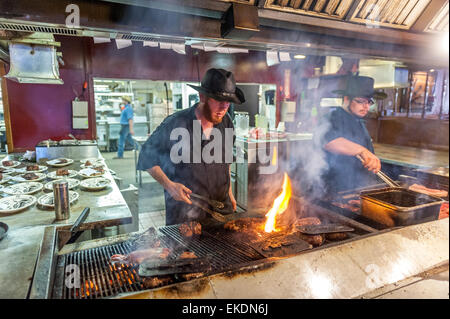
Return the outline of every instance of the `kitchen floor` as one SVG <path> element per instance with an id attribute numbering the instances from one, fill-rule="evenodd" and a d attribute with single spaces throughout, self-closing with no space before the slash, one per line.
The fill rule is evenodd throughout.
<path id="1" fill-rule="evenodd" d="M 139 219 L 139 231 L 144 230 L 150 227 L 157 227 L 165 225 L 165 209 L 164 194 L 162 186 L 158 183 L 146 172 L 142 172 L 142 184 L 140 186 L 136 179 L 134 153 L 134 151 L 124 151 L 124 159 L 112 159 L 118 154 L 114 152 L 102 152 L 102 156 L 104 157 L 108 167 L 116 173 L 116 176 L 120 178 L 120 188 L 121 190 L 129 188 L 130 184 L 139 189 L 138 197 Z"/>

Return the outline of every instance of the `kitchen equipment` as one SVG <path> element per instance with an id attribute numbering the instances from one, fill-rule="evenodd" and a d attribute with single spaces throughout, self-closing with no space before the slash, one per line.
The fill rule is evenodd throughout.
<path id="1" fill-rule="evenodd" d="M 235 126 L 236 136 L 246 136 L 248 135 L 249 127 L 249 117 L 248 112 L 235 112 Z"/>
<path id="2" fill-rule="evenodd" d="M 296 226 L 296 229 L 300 232 L 304 234 L 311 235 L 317 235 L 331 233 L 352 232 L 355 229 L 344 225 L 334 224 L 322 224 L 320 225 L 310 225 Z"/>
<path id="3" fill-rule="evenodd" d="M 2 222 L 0 222 L 0 241 L 7 235 L 8 229 L 8 225 Z"/>
<path id="4" fill-rule="evenodd" d="M 221 202 L 214 200 L 212 200 L 206 197 L 193 193 L 189 194 L 189 195 L 196 198 L 201 199 L 207 202 L 216 209 L 222 209 L 224 208 L 224 204 Z"/>
<path id="5" fill-rule="evenodd" d="M 88 216 L 90 212 L 90 208 L 86 207 L 82 212 L 68 232 L 67 230 L 62 230 L 58 232 L 59 239 L 58 246 L 60 250 L 65 244 L 72 243 L 81 235 L 82 232 L 78 232 L 82 224 L 86 219 Z"/>
<path id="6" fill-rule="evenodd" d="M 53 183 L 53 189 L 55 214 L 55 218 L 57 221 L 61 220 L 65 220 L 70 218 L 70 212 L 69 189 L 69 185 L 66 180 L 62 180 Z"/>
<path id="7" fill-rule="evenodd" d="M 63 158 L 69 158 L 75 160 L 80 160 L 84 158 L 98 158 L 98 153 L 97 142 L 93 140 L 65 140 L 58 142 L 52 141 L 43 141 L 37 144 L 36 149 L 36 160 L 38 163 L 40 159 L 44 158 L 48 160 L 50 159 Z"/>
<path id="8" fill-rule="evenodd" d="M 361 215 L 367 218 L 389 227 L 399 226 L 403 226 L 421 223 L 438 219 L 441 204 L 446 201 L 439 198 L 416 192 L 400 187 L 391 187 L 382 189 L 372 190 L 361 192 L 360 196 L 361 200 Z"/>
<path id="9" fill-rule="evenodd" d="M 399 187 L 400 185 L 394 181 L 388 176 L 380 170 L 376 175 L 379 177 L 387 184 L 391 187 Z M 356 155 L 357 158 L 363 163 L 364 163 L 364 161 L 360 155 Z"/>
<path id="10" fill-rule="evenodd" d="M 216 220 L 222 223 L 226 222 L 228 220 L 223 215 L 213 211 L 206 207 L 196 202 L 191 200 L 192 204 L 200 208 L 209 214 Z"/>

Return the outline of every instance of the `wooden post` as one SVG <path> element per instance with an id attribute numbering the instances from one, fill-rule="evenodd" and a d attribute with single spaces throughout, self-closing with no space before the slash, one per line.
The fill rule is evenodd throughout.
<path id="1" fill-rule="evenodd" d="M 447 82 L 447 72 L 448 71 L 444 70 L 443 81 L 442 87 L 441 104 L 440 106 L 438 119 L 442 119 L 442 114 L 443 110 L 444 102 L 446 98 L 446 91 L 448 83 Z"/>
<path id="2" fill-rule="evenodd" d="M 6 66 L 4 63 L 0 62 L 0 71 L 1 85 L 3 104 L 4 114 L 4 118 L 6 130 L 6 136 L 8 149 L 8 153 L 10 153 L 14 151 L 14 147 L 13 143 L 12 134 L 10 114 L 9 101 L 9 96 L 8 94 L 6 78 L 3 76 L 7 74 L 6 70 Z"/>

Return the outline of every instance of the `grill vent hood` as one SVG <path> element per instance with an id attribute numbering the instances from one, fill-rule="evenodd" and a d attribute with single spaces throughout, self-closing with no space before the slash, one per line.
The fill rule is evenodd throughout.
<path id="1" fill-rule="evenodd" d="M 18 39 L 11 40 L 9 43 L 10 67 L 9 73 L 5 77 L 20 83 L 45 84 L 63 84 L 64 82 L 60 79 L 59 74 L 58 55 L 61 55 L 56 52 L 56 47 L 60 46 L 60 42 L 55 42 L 53 35 L 46 33 L 32 33 L 31 35 Z"/>

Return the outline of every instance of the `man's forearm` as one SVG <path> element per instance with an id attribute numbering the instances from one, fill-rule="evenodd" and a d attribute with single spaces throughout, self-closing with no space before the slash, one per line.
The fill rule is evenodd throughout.
<path id="1" fill-rule="evenodd" d="M 131 119 L 127 122 L 129 123 L 129 127 L 130 131 L 133 131 L 133 120 Z"/>
<path id="2" fill-rule="evenodd" d="M 358 144 L 344 138 L 340 137 L 331 141 L 323 147 L 327 150 L 327 151 L 338 154 L 350 156 L 355 156 L 366 150 L 366 148 Z"/>
<path id="3" fill-rule="evenodd" d="M 161 166 L 155 166 L 150 169 L 148 169 L 149 174 L 165 189 L 167 190 L 171 182 L 171 181 L 167 176 L 162 170 L 160 167 Z"/>

